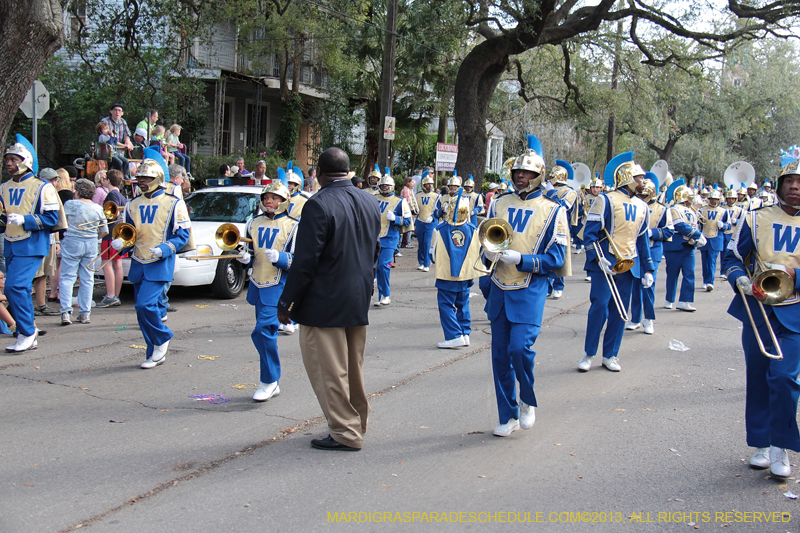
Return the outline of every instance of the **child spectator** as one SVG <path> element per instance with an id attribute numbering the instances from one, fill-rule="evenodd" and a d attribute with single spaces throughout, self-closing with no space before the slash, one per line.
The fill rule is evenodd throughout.
<path id="1" fill-rule="evenodd" d="M 165 126 L 157 125 L 152 129 L 152 134 L 151 141 L 155 141 L 159 146 L 162 157 L 164 157 L 168 164 L 172 164 L 175 162 L 175 158 L 173 154 L 166 151 L 166 141 L 164 136 L 165 132 Z"/>
<path id="2" fill-rule="evenodd" d="M 191 158 L 180 150 L 186 150 L 185 146 L 179 139 L 182 129 L 181 125 L 174 124 L 170 127 L 166 142 L 166 150 L 172 154 L 179 165 L 183 166 L 187 173 L 187 174 L 191 173 Z"/>
<path id="3" fill-rule="evenodd" d="M 7 299 L 3 292 L 5 285 L 5 274 L 0 272 L 0 322 L 0 333 L 5 334 L 13 334 L 16 330 L 16 323 L 7 308 L 8 304 Z"/>
<path id="4" fill-rule="evenodd" d="M 95 173 L 94 181 L 96 189 L 92 201 L 98 205 L 102 206 L 109 191 L 105 188 L 104 183 L 107 174 L 106 170 L 100 170 Z"/>
<path id="5" fill-rule="evenodd" d="M 129 163 L 128 160 L 118 153 L 117 148 L 119 141 L 117 138 L 113 136 L 109 124 L 106 122 L 102 121 L 97 124 L 96 129 L 98 136 L 98 143 L 108 145 L 108 151 L 111 160 L 111 164 L 113 168 L 124 172 Z"/>

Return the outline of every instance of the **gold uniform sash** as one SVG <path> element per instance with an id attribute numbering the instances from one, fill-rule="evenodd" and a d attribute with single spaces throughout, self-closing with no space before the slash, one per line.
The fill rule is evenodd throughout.
<path id="1" fill-rule="evenodd" d="M 381 211 L 381 230 L 379 236 L 379 238 L 385 237 L 388 233 L 390 226 L 390 223 L 386 217 L 386 213 L 390 211 L 394 212 L 397 206 L 403 199 L 395 195 L 394 195 L 389 197 L 378 196 L 378 199 Z M 397 219 L 393 222 L 391 224 L 396 224 Z"/>
<path id="2" fill-rule="evenodd" d="M 20 182 L 8 181 L 3 184 L 1 190 L 2 200 L 6 215 L 10 214 L 33 215 L 41 199 L 44 205 L 54 204 L 56 206 L 60 205 L 58 196 L 54 187 L 47 182 L 36 177 L 31 177 Z M 23 225 L 14 225 L 6 224 L 5 237 L 8 241 L 20 241 L 30 237 L 30 231 L 24 230 Z"/>
<path id="3" fill-rule="evenodd" d="M 697 228 L 697 213 L 691 208 L 681 204 L 671 207 L 671 212 L 673 223 L 678 223 L 682 222 L 687 224 L 694 232 Z M 687 236 L 682 236 L 685 241 L 691 240 L 691 237 Z"/>
<path id="4" fill-rule="evenodd" d="M 184 202 L 173 195 L 164 193 L 149 199 L 143 195 L 139 195 L 126 205 L 127 220 L 136 228 L 137 235 L 132 258 L 138 262 L 145 264 L 160 260 L 148 250 L 166 242 L 170 223 L 174 212 L 175 225 L 184 225 L 189 224 L 189 231 L 191 231 L 188 212 Z"/>
<path id="5" fill-rule="evenodd" d="M 644 223 L 649 217 L 649 208 L 641 199 L 636 196 L 631 197 L 618 189 L 605 194 L 609 207 L 612 211 L 611 227 L 607 229 L 622 258 L 631 259 L 637 257 L 636 242 Z M 589 213 L 599 216 L 602 221 L 606 206 L 603 202 L 596 201 Z M 644 227 L 649 227 L 649 221 Z"/>
<path id="6" fill-rule="evenodd" d="M 254 260 L 250 278 L 257 287 L 262 288 L 278 285 L 284 272 L 268 260 L 264 251 L 268 249 L 272 249 L 289 253 L 293 253 L 293 249 L 288 248 L 293 242 L 293 238 L 299 222 L 294 217 L 288 216 L 272 219 L 264 215 L 260 215 L 249 222 L 247 232 L 253 240 L 252 244 Z"/>
<path id="7" fill-rule="evenodd" d="M 290 197 L 288 213 L 292 218 L 299 219 L 301 216 L 302 211 L 305 204 L 309 199 L 301 193 L 295 196 Z"/>
<path id="8" fill-rule="evenodd" d="M 577 193 L 570 187 L 566 185 L 559 185 L 555 187 L 558 198 L 563 202 L 568 203 L 567 210 L 573 207 L 577 198 Z"/>
<path id="9" fill-rule="evenodd" d="M 474 268 L 480 257 L 480 244 L 476 230 L 473 235 L 459 273 L 458 277 L 451 276 L 451 263 L 447 248 L 444 244 L 438 241 L 443 237 L 438 230 L 434 232 L 433 242 L 435 265 L 435 278 L 450 281 L 463 281 L 475 279 L 486 274 Z M 450 226 L 451 232 L 451 238 L 459 239 L 458 231 L 462 232 L 461 237 L 462 243 L 465 238 L 463 232 L 464 226 L 456 227 Z"/>
<path id="10" fill-rule="evenodd" d="M 423 192 L 417 193 L 416 199 L 419 209 L 418 220 L 425 221 L 428 217 L 432 216 L 438 193 L 433 190 L 427 193 Z"/>
<path id="11" fill-rule="evenodd" d="M 569 233 L 565 209 L 560 209 L 560 204 L 542 195 L 530 200 L 523 200 L 516 194 L 505 194 L 497 199 L 492 208 L 494 216 L 507 220 L 514 230 L 512 242 L 508 249 L 519 251 L 522 255 L 545 254 L 553 244 L 560 244 L 569 247 Z M 492 281 L 499 287 L 505 290 L 513 290 L 528 287 L 532 273 L 518 271 L 517 266 L 508 264 L 499 261 L 492 276 Z M 546 230 L 554 219 L 556 224 L 550 242 L 543 242 Z M 569 254 L 568 250 L 565 255 L 565 262 Z"/>
<path id="12" fill-rule="evenodd" d="M 661 218 L 663 214 L 666 209 L 665 205 L 657 201 L 653 201 L 648 204 L 648 206 L 650 213 L 649 225 L 649 229 L 656 229 Z"/>
<path id="13" fill-rule="evenodd" d="M 380 194 L 380 190 L 378 187 L 374 188 L 370 187 L 369 190 L 370 193 L 376 196 L 377 196 Z"/>
<path id="14" fill-rule="evenodd" d="M 720 206 L 712 207 L 706 205 L 702 207 L 698 215 L 699 219 L 703 221 L 703 234 L 708 238 L 715 238 L 719 233 L 719 228 L 717 222 L 723 218 L 726 210 Z"/>
<path id="15" fill-rule="evenodd" d="M 740 222 L 743 215 L 745 214 L 742 206 L 737 204 L 732 205 L 724 207 L 728 214 L 728 219 L 731 224 L 731 229 L 724 231 L 725 234 L 732 234 L 735 228 Z M 735 226 L 732 222 L 733 218 L 737 219 L 737 223 Z"/>

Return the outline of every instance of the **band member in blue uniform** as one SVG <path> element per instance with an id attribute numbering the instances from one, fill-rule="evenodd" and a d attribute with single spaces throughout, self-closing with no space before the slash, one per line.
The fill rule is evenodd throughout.
<path id="1" fill-rule="evenodd" d="M 433 210 L 438 198 L 439 194 L 435 189 L 434 179 L 429 175 L 429 171 L 425 170 L 422 175 L 421 184 L 421 190 L 416 195 L 416 202 L 419 207 L 419 211 L 415 225 L 415 229 L 418 245 L 418 249 L 417 256 L 419 265 L 417 269 L 425 272 L 429 272 L 430 262 L 430 250 L 432 239 L 437 223 L 433 215 Z"/>
<path id="2" fill-rule="evenodd" d="M 649 211 L 647 206 L 636 194 L 643 184 L 645 171 L 633 161 L 633 152 L 627 152 L 614 157 L 608 164 L 604 172 L 605 183 L 616 188 L 600 196 L 590 210 L 584 231 L 584 242 L 586 246 L 586 257 L 585 270 L 591 275 L 590 304 L 584 348 L 585 352 L 578 364 L 578 370 L 584 372 L 589 370 L 598 348 L 601 330 L 605 324 L 602 365 L 614 373 L 621 370 L 618 358 L 625 326 L 623 315 L 628 308 L 634 282 L 648 288 L 654 284 L 653 272 L 655 268 L 651 260 L 649 242 Z M 616 302 L 612 295 L 610 284 L 612 278 L 622 302 Z M 624 263 L 620 264 L 611 263 L 610 258 Z M 627 262 L 627 269 L 621 266 Z"/>
<path id="3" fill-rule="evenodd" d="M 247 302 L 255 307 L 256 325 L 250 336 L 260 356 L 260 385 L 252 397 L 256 401 L 265 401 L 281 393 L 278 383 L 281 373 L 277 341 L 279 322 L 277 315 L 277 304 L 286 281 L 286 272 L 291 265 L 294 249 L 294 240 L 298 221 L 287 212 L 290 202 L 290 193 L 284 182 L 287 178 L 282 168 L 278 170 L 278 179 L 265 186 L 260 196 L 261 214 L 248 221 L 245 234 L 251 240 L 245 253 L 237 260 L 251 268 L 249 288 L 247 294 Z"/>
<path id="4" fill-rule="evenodd" d="M 540 143 L 534 135 L 528 135 L 528 150 L 514 160 L 511 172 L 514 191 L 492 200 L 488 218 L 501 218 L 509 223 L 513 232 L 512 242 L 504 251 L 496 253 L 484 252 L 485 259 L 492 261 L 497 259 L 496 267 L 491 276 L 485 310 L 491 323 L 492 341 L 492 365 L 500 424 L 493 431 L 494 435 L 504 437 L 519 429 L 530 429 L 534 424 L 537 401 L 534 391 L 534 360 L 536 353 L 532 348 L 540 332 L 547 293 L 547 275 L 564 265 L 569 242 L 568 223 L 565 209 L 557 202 L 545 197 L 541 185 L 546 170 Z M 519 404 L 516 393 L 517 381 L 519 385 Z"/>
<path id="5" fill-rule="evenodd" d="M 727 211 L 720 205 L 721 193 L 715 189 L 707 197 L 707 204 L 699 210 L 698 217 L 704 235 L 706 239 L 706 244 L 700 248 L 702 265 L 703 287 L 707 292 L 714 291 L 714 280 L 719 254 L 723 251 L 724 239 L 724 231 L 731 229 Z"/>
<path id="6" fill-rule="evenodd" d="M 447 180 L 447 194 L 443 194 L 439 196 L 434 206 L 433 215 L 437 221 L 441 221 L 447 217 L 449 213 L 447 211 L 450 206 L 452 201 L 457 197 L 462 188 L 462 181 L 461 177 L 457 175 L 457 170 L 453 170 L 453 176 Z"/>
<path id="7" fill-rule="evenodd" d="M 573 212 L 577 207 L 577 192 L 567 185 L 568 180 L 574 179 L 574 171 L 572 167 L 568 162 L 556 159 L 556 164 L 549 173 L 548 180 L 553 187 L 553 193 L 561 204 L 567 211 L 568 220 L 572 219 Z M 550 296 L 555 299 L 559 298 L 563 295 L 564 283 L 564 277 L 553 277 L 550 278 L 551 288 Z"/>
<path id="8" fill-rule="evenodd" d="M 728 221 L 730 224 L 730 228 L 724 231 L 723 236 L 724 238 L 722 254 L 723 258 L 738 223 L 743 217 L 745 213 L 744 207 L 737 202 L 737 192 L 733 189 L 727 189 L 724 195 L 726 203 L 724 207 L 727 213 Z M 721 279 L 727 280 L 724 270 L 721 266 Z"/>
<path id="9" fill-rule="evenodd" d="M 303 207 L 306 201 L 310 198 L 311 194 L 303 190 L 304 177 L 301 169 L 292 165 L 294 164 L 289 160 L 285 173 L 290 194 L 289 204 L 286 210 L 287 214 L 297 220 L 301 217 Z"/>
<path id="10" fill-rule="evenodd" d="M 395 184 L 388 167 L 386 167 L 386 173 L 379 182 L 380 194 L 376 197 L 379 203 L 381 215 L 381 231 L 379 237 L 381 247 L 377 270 L 378 299 L 373 305 L 378 306 L 391 304 L 390 293 L 390 281 L 391 263 L 399 241 L 400 228 L 411 224 L 411 212 L 407 201 L 394 193 Z"/>
<path id="11" fill-rule="evenodd" d="M 448 210 L 451 215 L 435 229 L 431 254 L 435 259 L 436 288 L 440 320 L 446 340 L 437 344 L 438 348 L 456 348 L 470 345 L 469 337 L 471 332 L 471 315 L 469 305 L 469 293 L 474 279 L 483 276 L 483 272 L 474 268 L 480 257 L 480 245 L 477 234 L 477 228 L 470 220 L 472 201 L 463 195 L 459 200 L 458 196 Z"/>
<path id="12" fill-rule="evenodd" d="M 723 268 L 736 295 L 727 312 L 742 322 L 742 341 L 746 364 L 746 405 L 745 412 L 747 445 L 757 449 L 750 460 L 751 467 L 763 469 L 769 467 L 774 477 L 785 478 L 792 474 L 787 450 L 800 451 L 800 435 L 797 422 L 797 408 L 800 391 L 797 380 L 800 367 L 800 277 L 800 215 L 800 170 L 796 160 L 783 167 L 776 184 L 778 204 L 751 211 L 742 219 L 723 259 Z M 782 279 L 778 290 L 766 294 L 761 283 L 753 284 L 749 275 L 764 268 L 779 271 L 773 279 Z M 767 357 L 761 353 L 756 336 L 756 328 L 767 352 L 775 355 L 777 351 L 767 327 L 767 320 L 773 331 L 783 355 L 782 360 Z M 763 301 L 767 319 L 757 306 L 756 298 Z M 753 320 L 749 319 L 745 305 L 751 310 Z"/>
<path id="13" fill-rule="evenodd" d="M 640 284 L 634 283 L 632 292 L 630 321 L 626 326 L 626 330 L 635 330 L 642 326 L 645 334 L 654 334 L 655 306 L 655 283 L 657 279 L 658 268 L 663 256 L 663 242 L 672 238 L 674 231 L 670 209 L 664 204 L 657 201 L 656 196 L 658 188 L 658 178 L 653 172 L 645 172 L 646 177 L 641 192 L 637 195 L 648 205 L 649 213 L 649 236 L 651 260 L 654 266 L 653 273 L 653 285 L 646 288 Z M 644 308 L 644 320 L 642 318 Z"/>
<path id="14" fill-rule="evenodd" d="M 470 222 L 477 227 L 477 217 L 485 213 L 485 209 L 482 195 L 474 191 L 474 180 L 471 173 L 463 183 L 463 188 L 462 197 L 469 199 L 470 203 Z"/>
<path id="15" fill-rule="evenodd" d="M 23 352 L 38 347 L 38 331 L 35 326 L 32 298 L 32 282 L 50 247 L 50 232 L 59 222 L 60 202 L 55 188 L 48 182 L 37 177 L 38 163 L 33 146 L 21 135 L 17 133 L 17 141 L 7 148 L 4 154 L 4 169 L 13 178 L 0 186 L 0 200 L 3 210 L 0 216 L 0 224 L 4 229 L 4 253 L 6 269 L 6 279 L 4 292 L 7 298 L 10 312 L 16 321 L 16 342 L 6 348 L 6 352 Z"/>
<path id="16" fill-rule="evenodd" d="M 128 279 L 133 284 L 136 314 L 146 345 L 146 361 L 141 364 L 141 368 L 149 369 L 164 363 L 170 340 L 173 336 L 172 332 L 162 321 L 159 306 L 164 286 L 173 280 L 176 254 L 184 250 L 191 238 L 191 223 L 186 206 L 183 200 L 166 193 L 164 186 L 164 169 L 156 159 L 144 159 L 136 172 L 137 185 L 141 193 L 125 206 L 125 222 L 134 226 L 136 233 L 135 244 L 122 252 L 132 251 Z M 116 250 L 123 249 L 124 239 L 116 238 L 110 244 Z"/>
<path id="17" fill-rule="evenodd" d="M 581 247 L 585 250 L 585 243 L 583 237 L 583 231 L 585 227 L 586 220 L 591 209 L 595 202 L 603 192 L 605 185 L 604 181 L 601 179 L 596 177 L 590 181 L 590 185 L 584 192 L 584 196 L 582 200 L 581 215 L 578 231 L 578 235 L 581 243 Z M 588 271 L 586 271 L 586 276 L 583 280 L 591 282 L 591 278 Z"/>
<path id="18" fill-rule="evenodd" d="M 694 289 L 695 247 L 705 245 L 706 239 L 698 225 L 697 215 L 692 205 L 695 195 L 691 188 L 681 184 L 674 191 L 673 196 L 674 204 L 671 209 L 671 214 L 675 231 L 673 239 L 664 243 L 664 256 L 666 263 L 666 302 L 663 308 L 672 309 L 674 305 L 679 276 L 683 276 L 678 301 L 676 308 L 683 311 L 692 312 L 697 311 L 691 304 L 694 300 Z"/>
<path id="19" fill-rule="evenodd" d="M 378 164 L 375 164 L 373 169 L 370 173 L 368 177 L 368 192 L 376 196 L 380 195 L 379 183 L 382 177 L 379 166 Z"/>

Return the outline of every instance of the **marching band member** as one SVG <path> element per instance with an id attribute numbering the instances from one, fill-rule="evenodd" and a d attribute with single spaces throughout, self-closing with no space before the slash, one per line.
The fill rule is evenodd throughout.
<path id="1" fill-rule="evenodd" d="M 444 332 L 445 340 L 437 344 L 438 348 L 456 348 L 470 345 L 469 337 L 471 332 L 471 315 L 469 305 L 469 293 L 474 279 L 483 276 L 483 272 L 476 270 L 474 266 L 480 259 L 480 245 L 476 226 L 470 220 L 472 201 L 464 195 L 457 197 L 448 211 L 451 215 L 435 228 L 431 253 L 435 259 L 436 288 L 440 321 Z"/>
<path id="2" fill-rule="evenodd" d="M 732 189 L 728 189 L 725 193 L 725 198 L 726 204 L 724 207 L 727 213 L 727 218 L 730 225 L 730 228 L 724 231 L 723 236 L 724 240 L 722 253 L 723 257 L 725 252 L 727 249 L 739 220 L 743 217 L 744 213 L 743 207 L 737 203 L 737 193 Z M 727 277 L 724 273 L 724 269 L 721 268 L 721 278 L 727 281 Z"/>
<path id="3" fill-rule="evenodd" d="M 137 185 L 141 193 L 125 206 L 125 222 L 133 225 L 136 231 L 135 244 L 122 252 L 132 251 L 128 280 L 133 284 L 137 319 L 146 343 L 146 360 L 140 368 L 149 369 L 164 363 L 169 343 L 174 334 L 162 321 L 159 307 L 165 285 L 172 282 L 176 256 L 191 240 L 191 224 L 186 206 L 183 200 L 166 193 L 164 186 L 164 169 L 156 159 L 144 159 L 136 172 Z M 117 238 L 110 243 L 115 250 L 123 250 L 124 240 Z"/>
<path id="4" fill-rule="evenodd" d="M 583 249 L 585 249 L 585 241 L 583 236 L 583 232 L 585 228 L 586 220 L 591 209 L 595 202 L 603 191 L 605 185 L 602 179 L 596 177 L 590 181 L 588 190 L 585 192 L 581 208 L 582 214 L 578 235 L 581 240 Z M 585 281 L 592 281 L 588 271 L 587 270 Z"/>
<path id="5" fill-rule="evenodd" d="M 634 283 L 632 292 L 630 321 L 626 326 L 626 330 L 635 330 L 642 326 L 645 334 L 654 334 L 655 306 L 655 284 L 660 263 L 663 256 L 663 242 L 671 239 L 674 233 L 674 229 L 670 209 L 664 204 L 656 200 L 656 194 L 658 179 L 653 172 L 645 172 L 646 177 L 641 192 L 637 195 L 648 205 L 649 213 L 649 228 L 648 232 L 650 247 L 651 260 L 654 266 L 653 273 L 653 285 L 646 288 L 642 285 Z M 644 319 L 642 319 L 642 311 L 644 307 Z"/>
<path id="6" fill-rule="evenodd" d="M 474 180 L 470 174 L 467 180 L 464 181 L 462 197 L 470 199 L 470 220 L 473 225 L 477 227 L 477 216 L 485 213 L 485 209 L 482 195 L 474 191 Z"/>
<path id="7" fill-rule="evenodd" d="M 748 197 L 748 211 L 756 209 L 762 207 L 763 203 L 757 195 L 758 191 L 758 187 L 754 180 L 753 183 L 749 184 L 746 189 Z"/>
<path id="8" fill-rule="evenodd" d="M 699 210 L 698 216 L 706 242 L 700 249 L 702 266 L 703 286 L 707 293 L 714 290 L 714 280 L 719 253 L 723 250 L 724 238 L 723 231 L 732 229 L 728 217 L 727 211 L 719 205 L 721 195 L 719 191 L 715 190 L 708 195 L 707 204 Z"/>
<path id="9" fill-rule="evenodd" d="M 541 155 L 541 145 L 535 136 L 528 135 L 528 151 L 516 158 L 512 168 L 513 192 L 498 197 L 492 202 L 488 216 L 500 218 L 509 222 L 513 231 L 513 239 L 508 248 L 499 254 L 497 266 L 491 277 L 485 309 L 491 323 L 492 339 L 492 364 L 500 424 L 493 431 L 494 435 L 504 437 L 519 429 L 530 429 L 535 423 L 534 364 L 535 353 L 533 346 L 540 332 L 547 291 L 547 274 L 563 266 L 569 244 L 568 223 L 565 209 L 556 202 L 544 196 L 541 185 L 545 172 L 545 165 Z M 495 260 L 495 254 L 483 252 L 487 260 Z M 516 398 L 516 382 L 519 382 L 519 405 Z"/>
<path id="10" fill-rule="evenodd" d="M 671 214 L 675 230 L 680 235 L 675 235 L 673 239 L 664 244 L 664 255 L 666 262 L 666 301 L 664 308 L 673 309 L 679 276 L 683 276 L 677 309 L 690 312 L 697 311 L 691 304 L 694 300 L 695 246 L 701 246 L 705 245 L 706 238 L 698 226 L 697 214 L 691 207 L 694 196 L 693 190 L 682 184 L 674 191 L 673 198 L 675 203 L 671 209 Z"/>
<path id="11" fill-rule="evenodd" d="M 770 180 L 765 180 L 764 185 L 763 183 L 764 190 L 762 193 L 762 196 L 765 192 L 767 197 L 765 201 L 762 197 L 762 203 L 765 205 L 775 205 L 779 204 L 777 196 L 773 190 L 772 192 L 772 186 Z"/>
<path id="12" fill-rule="evenodd" d="M 377 196 L 380 194 L 379 183 L 382 177 L 379 166 L 376 162 L 373 169 L 370 173 L 368 177 L 368 191 Z"/>
<path id="13" fill-rule="evenodd" d="M 587 247 L 585 268 L 591 276 L 590 303 L 584 349 L 585 353 L 578 363 L 578 371 L 587 372 L 597 351 L 602 327 L 606 326 L 603 342 L 603 366 L 616 373 L 621 370 L 618 359 L 625 323 L 622 316 L 629 306 L 634 283 L 639 283 L 645 288 L 652 287 L 654 266 L 651 260 L 649 242 L 649 211 L 647 206 L 636 194 L 643 184 L 645 171 L 633 161 L 633 152 L 627 152 L 614 157 L 607 165 L 604 172 L 605 183 L 614 183 L 616 188 L 600 196 L 589 211 L 584 232 L 584 240 Z M 612 270 L 613 264 L 608 257 L 624 260 L 632 260 L 632 266 L 626 271 L 616 273 Z M 621 302 L 615 302 L 608 278 L 613 278 Z"/>
<path id="14" fill-rule="evenodd" d="M 453 170 L 453 176 L 448 179 L 447 184 L 447 194 L 443 195 L 440 195 L 435 204 L 433 215 L 438 221 L 442 221 L 448 214 L 448 210 L 454 198 L 456 198 L 462 186 L 462 181 L 461 177 L 457 175 L 457 170 Z"/>
<path id="15" fill-rule="evenodd" d="M 561 204 L 567 211 L 568 220 L 571 220 L 573 212 L 576 208 L 577 192 L 567 185 L 567 181 L 573 177 L 574 171 L 572 167 L 568 162 L 556 159 L 556 164 L 550 172 L 548 180 L 553 187 L 553 191 Z M 552 290 L 550 294 L 552 298 L 557 299 L 561 297 L 565 286 L 563 277 L 554 277 L 550 277 Z"/>
<path id="16" fill-rule="evenodd" d="M 373 304 L 376 306 L 387 305 L 391 304 L 390 295 L 390 265 L 399 241 L 400 228 L 411 224 L 411 212 L 408 203 L 402 198 L 395 195 L 394 190 L 395 184 L 388 167 L 386 167 L 386 173 L 381 179 L 379 183 L 380 194 L 377 198 L 379 202 L 381 217 L 381 231 L 379 235 L 380 246 L 381 246 L 377 269 L 378 300 Z"/>
<path id="17" fill-rule="evenodd" d="M 749 198 L 747 193 L 747 189 L 742 185 L 736 192 L 737 196 L 737 200 L 735 205 L 740 206 L 744 214 L 749 208 Z"/>
<path id="18" fill-rule="evenodd" d="M 278 169 L 278 179 L 265 186 L 260 196 L 260 204 L 262 213 L 248 221 L 245 234 L 251 240 L 245 253 L 238 260 L 251 269 L 249 286 L 246 301 L 255 307 L 256 325 L 250 336 L 260 356 L 260 385 L 252 397 L 256 401 L 265 401 L 280 394 L 279 381 L 281 371 L 277 340 L 280 323 L 277 316 L 277 304 L 286 281 L 286 272 L 291 265 L 294 249 L 294 241 L 298 220 L 289 214 L 291 193 L 283 181 L 288 179 L 288 174 Z M 294 185 L 299 189 L 302 184 L 302 180 Z"/>
<path id="19" fill-rule="evenodd" d="M 747 445 L 757 449 L 750 460 L 751 467 L 762 469 L 769 468 L 775 477 L 785 478 L 792 474 L 787 450 L 800 451 L 800 434 L 797 423 L 797 407 L 800 394 L 797 377 L 800 372 L 800 314 L 798 306 L 800 288 L 798 271 L 800 267 L 798 217 L 800 213 L 800 171 L 795 160 L 782 168 L 776 185 L 779 204 L 751 211 L 741 219 L 724 259 L 723 268 L 736 294 L 727 312 L 742 322 L 742 341 L 746 364 L 746 405 L 745 412 Z M 784 302 L 765 306 L 767 321 L 757 307 L 755 299 L 766 296 L 760 288 L 753 285 L 749 274 L 758 268 L 756 257 L 763 263 L 764 268 L 781 270 L 788 274 L 787 293 L 791 295 Z M 765 357 L 759 348 L 754 327 L 769 352 L 775 353 L 776 348 L 767 329 L 771 327 L 783 353 L 783 360 Z M 747 316 L 745 304 L 752 310 L 753 322 Z"/>
<path id="20" fill-rule="evenodd" d="M 417 269 L 425 272 L 429 272 L 430 262 L 430 251 L 433 234 L 436 227 L 436 221 L 434 220 L 433 211 L 439 195 L 434 189 L 434 179 L 429 175 L 429 171 L 425 170 L 422 175 L 421 184 L 421 191 L 416 194 L 416 201 L 419 207 L 419 211 L 415 225 L 415 229 L 418 245 L 418 251 L 417 253 L 419 265 Z"/>
<path id="21" fill-rule="evenodd" d="M 33 279 L 49 250 L 51 229 L 58 224 L 61 205 L 56 191 L 52 184 L 37 177 L 38 161 L 32 146 L 22 135 L 16 134 L 17 141 L 7 148 L 4 154 L 4 169 L 13 177 L 0 186 L 0 200 L 3 212 L 0 216 L 0 225 L 4 230 L 4 253 L 6 269 L 5 293 L 11 314 L 16 321 L 16 343 L 5 348 L 7 352 L 22 352 L 38 348 L 38 331 L 34 322 L 34 310 L 32 300 L 32 287 Z"/>
<path id="22" fill-rule="evenodd" d="M 311 196 L 311 194 L 303 190 L 304 177 L 300 167 L 294 167 L 292 161 L 288 161 L 285 173 L 288 185 L 288 189 L 290 194 L 289 204 L 286 210 L 287 214 L 296 219 L 300 219 L 303 207 L 306 202 Z"/>

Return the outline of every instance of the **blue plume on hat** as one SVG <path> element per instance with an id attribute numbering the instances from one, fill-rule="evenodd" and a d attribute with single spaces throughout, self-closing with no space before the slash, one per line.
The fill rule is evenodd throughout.
<path id="1" fill-rule="evenodd" d="M 277 179 L 280 181 L 288 188 L 288 181 L 287 177 L 286 172 L 283 168 L 279 167 L 277 169 Z M 288 163 L 291 164 L 291 162 Z"/>
<path id="2" fill-rule="evenodd" d="M 305 177 L 300 167 L 293 167 L 293 172 L 299 176 L 302 182 L 305 182 Z"/>
<path id="3" fill-rule="evenodd" d="M 659 188 L 659 181 L 658 176 L 654 173 L 646 170 L 645 175 L 645 179 L 647 179 L 653 182 L 654 183 L 656 192 L 658 192 Z"/>
<path id="4" fill-rule="evenodd" d="M 170 176 L 168 166 L 166 162 L 160 152 L 159 148 L 150 147 L 146 147 L 143 151 L 143 159 L 151 159 L 157 162 L 162 168 L 164 172 L 164 177 L 165 181 L 169 181 Z"/>
<path id="5" fill-rule="evenodd" d="M 374 170 L 379 172 L 380 174 L 380 171 L 379 164 L 375 163 L 374 166 Z"/>
<path id="6" fill-rule="evenodd" d="M 543 150 L 542 145 L 539 139 L 535 135 L 529 134 L 527 137 L 527 144 L 528 148 L 536 152 L 540 157 L 544 157 L 543 154 Z"/>
<path id="7" fill-rule="evenodd" d="M 426 178 L 429 174 L 429 172 L 428 170 L 424 170 L 421 176 L 422 179 Z"/>
<path id="8" fill-rule="evenodd" d="M 566 169 L 568 177 L 568 180 L 573 180 L 574 178 L 574 170 L 571 164 L 566 161 L 557 159 L 555 161 L 557 166 L 560 166 Z"/>
<path id="9" fill-rule="evenodd" d="M 674 193 L 677 188 L 682 185 L 685 185 L 685 181 L 682 177 L 681 179 L 674 180 L 667 189 L 665 197 L 669 202 L 674 202 Z"/>
<path id="10" fill-rule="evenodd" d="M 386 175 L 390 175 L 391 176 L 390 168 L 389 167 L 385 167 L 385 173 Z"/>
<path id="11" fill-rule="evenodd" d="M 604 171 L 603 178 L 606 185 L 610 187 L 615 187 L 615 182 L 614 175 L 619 166 L 626 162 L 633 161 L 634 151 L 630 151 L 619 154 L 611 159 L 606 166 Z"/>
<path id="12" fill-rule="evenodd" d="M 716 191 L 717 189 L 718 191 L 719 185 L 718 183 L 714 183 L 713 186 L 713 187 Z"/>
<path id="13" fill-rule="evenodd" d="M 475 181 L 474 180 L 474 179 L 472 175 L 470 174 L 468 174 L 468 179 Z"/>
<path id="14" fill-rule="evenodd" d="M 293 169 L 293 162 L 288 160 L 286 170 L 287 172 L 291 172 Z"/>
<path id="15" fill-rule="evenodd" d="M 454 168 L 453 173 L 453 177 L 457 177 L 458 175 L 456 168 L 455 170 Z"/>
<path id="16" fill-rule="evenodd" d="M 22 145 L 31 153 L 32 159 L 32 163 L 33 167 L 31 170 L 34 174 L 38 175 L 38 157 L 36 151 L 30 142 L 22 134 L 16 133 L 16 142 Z"/>

